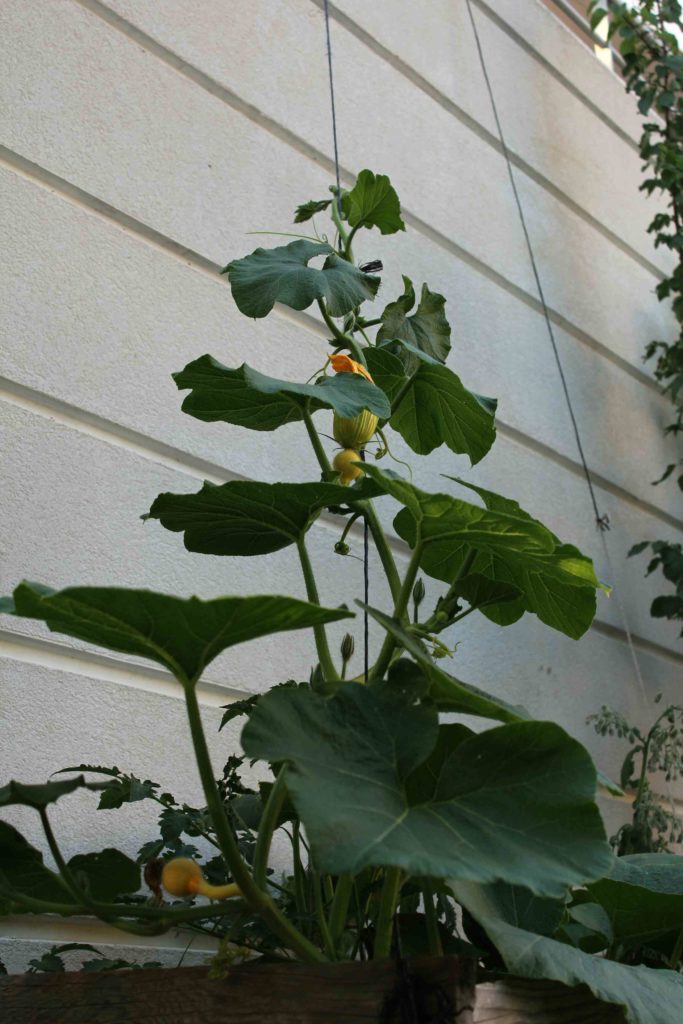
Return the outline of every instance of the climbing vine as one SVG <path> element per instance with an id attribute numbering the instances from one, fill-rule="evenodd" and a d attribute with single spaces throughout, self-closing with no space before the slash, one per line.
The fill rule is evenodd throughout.
<path id="1" fill-rule="evenodd" d="M 683 55 L 679 41 L 683 36 L 683 9 L 679 0 L 639 0 L 635 3 L 608 1 L 606 9 L 599 0 L 593 0 L 589 7 L 593 29 L 609 16 L 608 37 L 617 40 L 624 62 L 626 89 L 637 97 L 639 111 L 645 119 L 639 146 L 646 176 L 639 188 L 649 196 L 656 194 L 665 199 L 665 209 L 659 208 L 648 228 L 656 247 L 664 246 L 676 256 L 672 272 L 657 285 L 656 294 L 660 300 L 670 300 L 679 328 L 677 337 L 671 341 L 653 339 L 646 344 L 644 360 L 654 360 L 654 375 L 672 402 L 674 414 L 664 433 L 678 436 L 683 430 Z M 681 545 L 664 540 L 636 544 L 628 554 L 637 555 L 650 545 L 654 555 L 648 566 L 647 574 L 659 568 L 667 580 L 674 585 L 674 592 L 656 597 L 651 608 L 652 616 L 683 621 L 683 550 Z M 668 465 L 656 483 L 660 483 L 675 474 L 680 461 Z M 683 473 L 676 480 L 683 490 Z"/>

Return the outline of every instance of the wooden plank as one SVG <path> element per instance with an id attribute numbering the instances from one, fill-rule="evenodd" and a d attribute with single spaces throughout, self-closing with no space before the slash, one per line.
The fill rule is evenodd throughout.
<path id="1" fill-rule="evenodd" d="M 454 957 L 418 957 L 408 960 L 402 973 L 393 961 L 329 964 L 314 966 L 295 964 L 242 965 L 232 969 L 224 980 L 209 980 L 207 968 L 123 971 L 98 973 L 70 972 L 65 974 L 25 975 L 0 979 L 0 1024 L 263 1024 L 367 1024 L 399 1022 L 409 994 L 404 984 L 407 973 L 412 979 L 418 1020 L 456 1021 L 460 1024 L 472 1024 L 473 994 L 473 966 Z"/>
<path id="2" fill-rule="evenodd" d="M 585 986 L 571 988 L 555 982 L 517 979 L 507 979 L 503 981 L 478 985 L 473 1024 L 550 1024 L 625 1024 L 626 1019 L 621 1008 L 598 1001 Z"/>

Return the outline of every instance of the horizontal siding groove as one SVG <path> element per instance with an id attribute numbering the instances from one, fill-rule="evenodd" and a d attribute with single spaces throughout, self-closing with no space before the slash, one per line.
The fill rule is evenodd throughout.
<path id="1" fill-rule="evenodd" d="M 232 480 L 243 480 L 252 478 L 231 471 L 217 463 L 203 459 L 156 438 L 120 424 L 0 375 L 0 400 L 20 407 L 36 415 L 54 419 L 66 426 L 108 443 L 132 452 L 141 457 L 200 480 L 220 484 Z M 497 428 L 500 435 L 583 479 L 584 473 L 581 465 L 555 449 L 497 419 Z M 591 479 L 597 487 L 678 531 L 683 531 L 683 521 L 672 514 L 642 499 L 600 474 L 591 470 Z M 301 315 L 295 319 L 304 327 L 322 333 L 322 328 L 313 318 Z M 321 518 L 334 528 L 338 529 L 338 519 L 324 514 Z M 402 553 L 407 549 L 396 539 L 390 542 Z"/>
<path id="2" fill-rule="evenodd" d="M 60 918 L 53 915 L 36 915 L 4 916 L 0 921 L 0 940 L 6 938 L 16 941 L 51 943 L 86 942 L 96 945 L 111 945 L 150 951 L 149 959 L 154 959 L 159 950 L 170 949 L 183 953 L 186 949 L 194 954 L 213 955 L 218 946 L 218 940 L 212 940 L 209 936 L 196 934 L 188 948 L 189 932 L 175 929 L 163 935 L 150 938 L 125 932 L 92 917 L 76 916 L 69 918 Z M 34 951 L 26 949 L 27 958 Z M 85 959 L 91 959 L 93 954 L 86 954 Z"/>
<path id="3" fill-rule="evenodd" d="M 91 211 L 118 226 L 123 230 L 142 238 L 156 248 L 171 254 L 189 266 L 215 277 L 221 271 L 221 266 L 99 198 L 35 163 L 22 155 L 0 144 L 0 165 L 58 194 L 81 208 Z M 532 295 L 421 219 L 403 209 L 403 217 L 408 225 L 541 316 L 544 311 L 540 300 Z M 548 313 L 551 321 L 582 344 L 641 384 L 660 394 L 659 386 L 653 377 L 614 352 L 601 342 L 549 306 Z M 342 167 L 341 175 L 349 184 L 354 177 Z M 334 173 L 334 164 L 324 158 L 330 172 Z M 296 319 L 296 310 L 287 313 Z"/>
<path id="4" fill-rule="evenodd" d="M 0 628 L 0 657 L 50 669 L 115 683 L 152 693 L 178 698 L 182 696 L 179 685 L 170 674 L 159 668 L 149 665 L 137 665 L 127 661 L 125 657 L 74 648 L 67 643 L 49 638 L 31 636 L 17 631 Z M 249 696 L 249 692 L 205 680 L 199 684 L 197 691 L 201 703 L 208 707 L 220 707 L 227 703 Z M 638 651 L 655 656 L 677 666 L 683 664 L 683 653 L 632 633 L 631 640 Z M 596 618 L 590 628 L 599 634 L 617 642 L 628 644 L 628 637 L 625 630 Z"/>
<path id="5" fill-rule="evenodd" d="M 139 29 L 95 0 L 72 0 L 94 15 L 99 17 L 195 84 L 220 100 L 319 166 L 324 167 L 333 177 L 335 168 L 332 159 L 226 87 L 219 84 L 208 75 L 187 62 Z M 537 312 L 542 312 L 542 306 L 538 299 L 475 256 L 408 211 L 403 209 L 404 220 L 412 227 L 480 273 Z M 657 390 L 657 384 L 651 376 L 613 352 L 606 346 L 560 314 L 550 309 L 551 320 L 570 334 L 637 380 Z M 354 174 L 343 166 L 340 169 L 342 179 L 349 185 L 355 180 Z M 32 163 L 20 156 L 28 164 Z"/>
<path id="6" fill-rule="evenodd" d="M 549 61 L 506 21 L 502 18 L 486 0 L 472 0 L 473 4 L 517 45 L 542 66 L 544 70 L 559 82 L 563 87 L 583 104 L 594 116 L 600 120 L 635 152 L 639 152 L 638 142 L 615 121 L 611 118 L 581 90 Z M 577 45 L 584 45 L 577 39 Z M 618 80 L 619 86 L 623 88 L 623 84 Z"/>
<path id="7" fill-rule="evenodd" d="M 130 662 L 123 657 L 75 648 L 64 642 L 47 638 L 30 636 L 13 630 L 0 629 L 0 657 L 55 671 L 61 671 L 101 681 L 114 683 L 153 694 L 182 699 L 181 685 L 167 671 L 148 664 L 137 665 Z M 199 683 L 197 687 L 198 699 L 203 706 L 216 708 L 248 696 L 248 692 L 206 680 Z"/>
<path id="8" fill-rule="evenodd" d="M 224 285 L 219 275 L 220 266 L 124 213 L 17 154 L 0 145 L 0 164 L 130 233 Z M 542 309 L 540 302 L 478 261 L 452 242 L 407 214 L 405 219 L 421 227 L 423 233 L 502 287 L 541 315 Z M 581 331 L 559 314 L 550 311 L 550 318 L 559 327 L 643 384 L 660 394 L 659 388 L 655 381 Z M 550 459 L 577 475 L 583 474 L 580 464 L 498 419 L 498 427 L 501 434 Z M 44 404 L 51 403 L 54 411 L 66 411 L 83 423 L 89 418 L 92 423 L 108 424 L 104 429 L 111 431 L 113 423 L 36 392 L 29 394 L 30 389 L 5 379 L 4 386 L 15 396 Z M 592 472 L 593 479 L 604 489 L 678 529 L 682 525 L 674 516 L 628 491 L 601 475 Z M 320 322 L 310 315 L 278 305 L 275 310 L 279 315 L 320 336 L 326 334 Z M 174 460 L 178 458 L 177 450 L 160 442 L 154 442 L 160 454 L 164 448 L 167 456 Z M 130 430 L 131 443 L 139 443 L 148 450 L 149 446 L 147 437 Z M 206 463 L 207 480 L 215 469 Z M 197 464 L 203 465 L 205 460 L 197 459 Z M 117 427 L 117 431 L 124 431 L 128 428 Z"/>
<path id="9" fill-rule="evenodd" d="M 244 100 L 194 65 L 190 64 L 133 24 L 97 0 L 74 0 L 81 6 L 136 42 L 201 87 L 288 143 L 302 153 L 327 166 L 332 165 L 324 154 Z M 330 6 L 330 12 L 338 22 L 378 56 L 389 63 L 401 74 L 500 154 L 503 149 L 494 135 L 408 65 L 335 7 Z M 515 153 L 510 150 L 510 156 L 515 166 L 550 194 L 659 280 L 666 276 L 655 263 L 645 257 Z M 311 0 L 315 5 L 322 9 L 322 0 Z"/>
<path id="10" fill-rule="evenodd" d="M 43 187 L 93 214 L 98 215 L 110 223 L 114 223 L 122 230 L 144 240 L 155 248 L 171 254 L 187 265 L 214 277 L 220 268 L 212 261 L 193 250 L 191 250 L 151 227 L 55 174 L 0 143 L 0 165 Z"/>
<path id="11" fill-rule="evenodd" d="M 631 639 L 635 648 L 644 653 L 649 653 L 666 660 L 675 665 L 683 665 L 683 654 L 674 649 L 635 634 L 631 632 Z M 628 637 L 625 630 L 596 618 L 593 622 L 591 628 L 602 635 L 628 644 Z"/>
<path id="12" fill-rule="evenodd" d="M 0 377 L 0 400 L 17 406 L 34 414 L 51 419 L 79 432 L 201 481 L 208 481 L 215 484 L 254 479 L 231 471 L 215 463 L 194 456 L 171 445 L 50 396 Z M 316 522 L 338 533 L 341 519 L 324 511 Z M 389 535 L 387 539 L 395 554 L 407 556 L 410 550 L 399 538 Z M 361 536 L 361 526 L 355 525 L 350 528 L 351 536 Z"/>
<path id="13" fill-rule="evenodd" d="M 381 59 L 388 63 L 403 76 L 499 154 L 503 155 L 503 149 L 498 137 L 491 132 L 402 59 L 387 48 L 338 8 L 329 4 L 330 15 L 345 29 Z M 659 280 L 663 280 L 666 275 L 654 262 L 643 255 L 513 150 L 508 145 L 507 149 L 512 165 L 601 234 L 610 242 Z M 323 0 L 310 0 L 317 8 L 324 9 Z M 494 22 L 502 27 L 505 23 L 496 16 Z M 637 145 L 626 135 L 632 147 L 637 150 Z M 489 14 L 485 4 L 480 4 L 484 13 Z M 612 127 L 612 123 L 603 116 L 602 120 Z M 565 80 L 557 74 L 560 81 L 565 85 Z"/>

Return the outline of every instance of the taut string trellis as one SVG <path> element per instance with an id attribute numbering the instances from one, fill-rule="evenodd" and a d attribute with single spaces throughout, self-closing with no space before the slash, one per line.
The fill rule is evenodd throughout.
<path id="1" fill-rule="evenodd" d="M 331 112 L 334 154 L 336 185 L 337 190 L 333 201 L 336 205 L 338 213 L 341 214 L 340 204 L 341 196 L 340 171 L 335 97 L 328 0 L 324 0 L 324 12 Z M 365 607 L 363 615 L 364 642 L 363 646 L 364 666 L 364 676 L 367 683 L 369 672 L 369 618 L 367 608 L 369 601 L 369 528 L 367 518 L 364 517 L 363 540 L 364 603 Z M 365 452 L 361 449 L 360 457 L 365 462 Z"/>
<path id="2" fill-rule="evenodd" d="M 534 249 L 531 240 L 508 149 L 506 143 L 482 45 L 473 10 L 471 0 L 465 0 L 473 32 L 476 47 L 497 131 L 522 229 L 537 290 L 572 426 L 595 518 L 611 580 L 617 580 L 605 533 L 610 529 L 610 516 L 600 512 L 592 479 L 585 455 L 580 432 L 552 323 L 545 297 Z M 625 606 L 619 592 L 619 587 L 615 587 L 614 593 L 627 642 L 642 703 L 647 703 L 647 693 Z"/>

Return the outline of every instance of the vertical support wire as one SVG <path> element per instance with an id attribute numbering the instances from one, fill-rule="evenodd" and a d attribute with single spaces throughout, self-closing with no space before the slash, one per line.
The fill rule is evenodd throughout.
<path id="1" fill-rule="evenodd" d="M 333 69 L 328 0 L 323 0 L 328 68 L 334 156 L 337 192 L 334 199 L 339 215 L 341 215 L 341 200 L 340 169 Z M 367 684 L 369 672 L 369 619 L 367 608 L 369 601 L 369 526 L 365 518 L 363 543 L 364 553 L 363 559 L 364 567 L 364 603 L 366 607 L 364 611 L 364 677 Z M 365 462 L 365 452 L 361 451 L 361 459 Z"/>
<path id="2" fill-rule="evenodd" d="M 593 483 L 585 455 L 578 424 L 543 289 L 539 271 L 513 169 L 505 139 L 493 90 L 472 6 L 471 0 L 465 0 L 481 67 L 498 135 L 522 229 L 548 333 L 573 429 L 578 451 L 603 548 L 605 559 L 611 578 L 616 581 L 616 573 L 605 535 L 610 528 L 608 515 L 600 513 Z M 647 691 L 629 624 L 627 612 L 617 585 L 614 592 L 635 675 L 643 704 L 647 704 Z"/>

